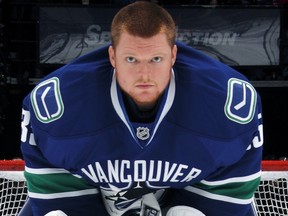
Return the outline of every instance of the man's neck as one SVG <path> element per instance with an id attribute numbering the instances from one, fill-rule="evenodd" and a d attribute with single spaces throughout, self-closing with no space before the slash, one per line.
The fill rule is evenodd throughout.
<path id="1" fill-rule="evenodd" d="M 138 106 L 133 99 L 123 92 L 123 99 L 126 110 L 130 121 L 133 122 L 150 123 L 154 121 L 156 117 L 158 108 L 159 106 L 159 102 L 160 98 L 152 107 L 152 105 L 148 106 Z"/>

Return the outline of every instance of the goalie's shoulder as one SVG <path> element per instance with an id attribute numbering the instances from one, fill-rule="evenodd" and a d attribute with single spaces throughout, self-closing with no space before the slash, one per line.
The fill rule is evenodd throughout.
<path id="1" fill-rule="evenodd" d="M 110 89 L 111 81 L 113 73 L 110 69 L 110 67 L 106 67 L 101 71 L 96 72 L 102 74 L 97 74 L 91 69 L 78 70 L 74 72 L 70 70 L 70 67 L 75 68 L 75 64 L 74 66 L 68 66 L 68 70 L 63 68 L 58 71 L 53 72 L 39 83 L 24 100 L 24 109 L 31 111 L 31 122 L 33 122 L 34 126 L 55 135 L 59 134 L 64 135 L 70 133 L 72 129 L 64 125 L 73 125 L 73 129 L 75 129 L 75 134 L 85 133 L 85 132 L 99 129 L 101 122 L 105 121 L 103 113 L 107 110 L 111 109 L 110 96 L 108 89 Z M 95 122 L 99 122 L 99 124 L 93 124 L 95 128 L 92 128 L 92 124 L 87 124 L 88 120 L 92 120 Z"/>

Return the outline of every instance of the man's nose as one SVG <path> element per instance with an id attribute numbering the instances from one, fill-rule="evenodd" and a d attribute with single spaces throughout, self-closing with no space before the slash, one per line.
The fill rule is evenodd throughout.
<path id="1" fill-rule="evenodd" d="M 151 65 L 150 67 L 149 63 L 141 63 L 140 67 L 139 68 L 139 72 L 140 76 L 144 79 L 148 79 L 150 77 L 151 71 Z"/>

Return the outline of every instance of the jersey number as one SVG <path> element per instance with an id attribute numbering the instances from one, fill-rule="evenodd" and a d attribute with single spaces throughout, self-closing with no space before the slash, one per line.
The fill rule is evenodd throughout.
<path id="1" fill-rule="evenodd" d="M 27 142 L 27 140 L 29 140 L 29 144 L 32 145 L 36 145 L 34 137 L 34 135 L 31 130 L 29 133 L 29 129 L 31 129 L 30 124 L 30 112 L 26 110 L 22 109 L 22 114 L 21 131 L 22 129 L 21 136 L 21 142 Z"/>

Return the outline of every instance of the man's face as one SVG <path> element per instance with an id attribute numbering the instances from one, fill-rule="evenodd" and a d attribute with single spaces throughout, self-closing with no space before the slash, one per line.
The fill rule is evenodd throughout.
<path id="1" fill-rule="evenodd" d="M 171 69 L 176 59 L 177 48 L 175 44 L 172 49 L 164 33 L 160 33 L 150 38 L 144 38 L 133 36 L 125 32 L 121 36 L 118 44 L 115 48 L 110 47 L 109 52 L 110 60 L 112 65 L 116 71 L 116 77 L 121 89 L 129 95 L 136 103 L 139 107 L 148 108 L 154 105 L 168 84 L 171 76 Z"/>

